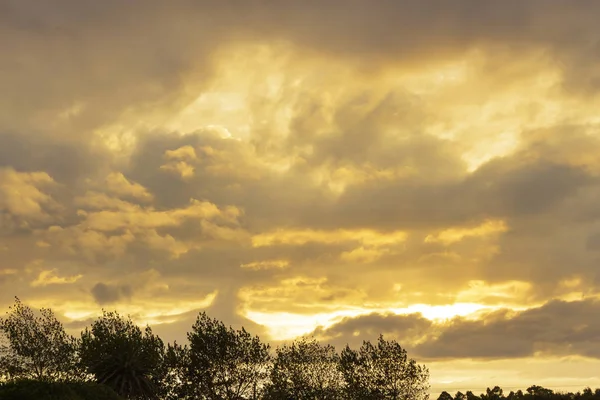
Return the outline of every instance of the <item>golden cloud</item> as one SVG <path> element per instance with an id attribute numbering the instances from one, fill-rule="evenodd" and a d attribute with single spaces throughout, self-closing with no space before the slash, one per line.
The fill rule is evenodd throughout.
<path id="1" fill-rule="evenodd" d="M 11 168 L 0 168 L 0 210 L 6 211 L 15 216 L 27 220 L 45 220 L 50 219 L 50 216 L 44 207 L 54 207 L 55 203 L 51 196 L 42 190 L 47 187 L 56 185 L 54 181 L 46 172 L 18 172 Z"/>
<path id="2" fill-rule="evenodd" d="M 508 229 L 504 221 L 489 220 L 475 227 L 467 228 L 446 229 L 436 234 L 428 235 L 425 239 L 425 243 L 434 243 L 439 242 L 448 245 L 463 240 L 464 238 L 475 237 L 484 237 L 490 235 L 506 232 Z"/>
<path id="3" fill-rule="evenodd" d="M 57 269 L 53 269 L 51 270 L 45 270 L 40 272 L 38 276 L 35 280 L 31 282 L 31 287 L 41 287 L 51 285 L 58 285 L 71 284 L 76 282 L 84 276 L 81 274 L 73 276 L 62 277 L 57 275 Z"/>
<path id="4" fill-rule="evenodd" d="M 378 247 L 393 245 L 404 242 L 407 237 L 407 233 L 402 231 L 387 233 L 370 230 L 335 230 L 329 231 L 304 229 L 306 230 L 280 230 L 273 232 L 267 232 L 252 236 L 252 242 L 253 246 L 258 247 L 278 245 L 301 245 L 312 242 L 329 244 L 347 242 L 357 242 L 362 243 L 367 246 Z"/>
<path id="5" fill-rule="evenodd" d="M 263 260 L 261 261 L 257 261 L 246 263 L 240 265 L 241 268 L 253 270 L 276 269 L 283 269 L 289 267 L 289 261 L 285 260 Z"/>

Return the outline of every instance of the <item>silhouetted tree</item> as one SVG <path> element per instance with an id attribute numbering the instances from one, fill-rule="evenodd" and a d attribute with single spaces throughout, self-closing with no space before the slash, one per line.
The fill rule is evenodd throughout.
<path id="1" fill-rule="evenodd" d="M 468 391 L 467 390 L 466 395 L 467 400 L 475 400 L 479 399 L 480 400 L 481 398 L 473 393 L 472 391 Z"/>
<path id="2" fill-rule="evenodd" d="M 483 394 L 480 396 L 482 400 L 499 400 L 503 398 L 503 391 L 499 386 L 495 386 L 493 389 L 487 388 L 486 390 L 486 394 Z"/>
<path id="3" fill-rule="evenodd" d="M 339 368 L 339 357 L 332 345 L 320 345 L 315 339 L 302 338 L 288 345 L 283 345 L 277 349 L 270 376 L 270 381 L 265 390 L 265 399 L 272 400 L 285 400 L 289 399 L 302 400 L 311 400 L 315 399 L 328 400 L 343 399 L 343 377 Z"/>
<path id="4" fill-rule="evenodd" d="M 152 399 L 157 397 L 158 390 L 156 384 L 162 380 L 164 345 L 161 339 L 153 333 L 148 326 L 144 331 L 134 324 L 130 318 L 126 319 L 114 312 L 108 312 L 104 311 L 102 317 L 94 321 L 90 329 L 86 328 L 81 337 L 81 359 L 88 372 L 94 376 L 98 382 L 109 386 L 122 396 L 131 399 Z"/>
<path id="5" fill-rule="evenodd" d="M 408 359 L 406 351 L 397 342 L 384 340 L 380 335 L 376 347 L 366 340 L 359 350 L 353 350 L 348 346 L 341 352 L 340 366 L 346 385 L 346 398 L 351 399 L 363 400 L 388 399 L 409 399 L 416 400 L 427 399 L 429 386 L 428 382 L 429 376 L 428 369 L 419 365 L 412 359 Z"/>
<path id="6" fill-rule="evenodd" d="M 79 375 L 77 368 L 77 340 L 66 333 L 63 326 L 56 318 L 52 310 L 43 308 L 38 311 L 40 315 L 36 316 L 32 309 L 22 303 L 19 299 L 15 297 L 15 304 L 10 307 L 4 318 L 0 319 L 0 332 L 4 338 L 0 348 L 0 374 L 7 379 L 34 379 L 42 381 L 56 381 L 76 379 Z"/>
<path id="7" fill-rule="evenodd" d="M 536 385 L 532 385 L 534 386 L 531 386 L 525 391 L 535 398 L 545 399 L 550 397 L 554 394 L 553 390 L 544 388 L 540 386 Z"/>
<path id="8" fill-rule="evenodd" d="M 454 400 L 466 400 L 467 398 L 466 394 L 461 393 L 463 392 L 458 391 L 455 395 Z"/>
<path id="9" fill-rule="evenodd" d="M 444 391 L 439 395 L 438 400 L 453 400 L 452 394 L 451 396 L 447 391 Z"/>
<path id="10" fill-rule="evenodd" d="M 192 393 L 186 393 L 189 398 L 234 400 L 247 399 L 257 399 L 260 391 L 267 379 L 269 374 L 268 370 L 270 358 L 268 345 L 261 342 L 259 337 L 250 335 L 245 329 L 235 330 L 231 327 L 227 328 L 222 322 L 208 317 L 205 313 L 201 313 L 192 328 L 192 332 L 188 333 L 188 338 L 190 343 L 189 356 L 189 363 L 186 373 L 186 381 L 193 382 Z"/>
<path id="11" fill-rule="evenodd" d="M 162 378 L 160 386 L 160 397 L 165 400 L 180 400 L 195 399 L 194 394 L 196 387 L 195 383 L 190 380 L 190 376 L 187 372 L 191 365 L 189 347 L 180 345 L 176 343 L 167 345 L 163 361 L 161 374 Z"/>

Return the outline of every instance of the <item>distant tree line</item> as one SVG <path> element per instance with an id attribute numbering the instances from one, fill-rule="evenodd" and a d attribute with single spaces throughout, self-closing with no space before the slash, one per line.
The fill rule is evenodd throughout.
<path id="1" fill-rule="evenodd" d="M 536 385 L 532 385 L 524 393 L 522 390 L 514 391 L 505 394 L 502 388 L 496 386 L 492 389 L 488 388 L 485 393 L 478 395 L 473 394 L 470 390 L 465 393 L 458 392 L 453 396 L 447 392 L 442 392 L 437 400 L 499 400 L 503 399 L 512 400 L 520 399 L 535 400 L 583 400 L 600 399 L 600 389 L 593 390 L 589 387 L 579 392 L 574 393 L 566 392 L 558 392 Z"/>
<path id="2" fill-rule="evenodd" d="M 73 400 L 89 399 L 102 400 L 128 399 L 169 400 L 369 400 L 389 399 L 404 400 L 424 400 L 429 398 L 429 373 L 426 367 L 417 364 L 397 342 L 380 337 L 376 343 L 366 341 L 356 350 L 346 346 L 339 354 L 331 345 L 324 345 L 313 339 L 303 338 L 274 349 L 244 329 L 236 330 L 201 312 L 187 334 L 188 344 L 165 343 L 148 327 L 141 329 L 130 318 L 106 311 L 76 338 L 68 334 L 50 309 L 41 309 L 37 313 L 17 299 L 0 322 L 0 400 Z"/>

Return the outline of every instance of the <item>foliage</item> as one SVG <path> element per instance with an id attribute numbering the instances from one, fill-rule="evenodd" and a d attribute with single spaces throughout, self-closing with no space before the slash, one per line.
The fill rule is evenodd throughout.
<path id="1" fill-rule="evenodd" d="M 189 388 L 193 391 L 187 393 L 188 398 L 236 400 L 245 399 L 256 399 L 268 376 L 269 352 L 269 346 L 261 342 L 259 338 L 251 336 L 245 329 L 235 330 L 231 327 L 227 328 L 222 322 L 208 317 L 205 313 L 201 313 L 198 317 L 188 337 L 190 343 L 189 356 L 189 363 L 186 369 L 185 381 L 195 383 Z"/>
<path id="2" fill-rule="evenodd" d="M 307 400 L 319 399 L 326 400 L 342 399 L 343 377 L 338 367 L 339 363 L 339 357 L 332 345 L 320 345 L 316 340 L 310 340 L 303 338 L 289 345 L 285 345 L 277 349 L 270 376 L 270 381 L 265 390 L 265 399 L 272 400 L 286 399 Z"/>
<path id="3" fill-rule="evenodd" d="M 428 385 L 429 374 L 428 369 L 419 365 L 412 359 L 408 359 L 406 351 L 397 342 L 384 340 L 382 335 L 375 346 L 368 341 L 363 342 L 359 350 L 353 350 L 348 346 L 341 352 L 340 366 L 346 385 L 346 398 L 360 400 L 399 399 L 424 400 L 428 398 L 429 383 Z"/>
<path id="4" fill-rule="evenodd" d="M 192 398 L 188 395 L 194 392 L 194 382 L 189 380 L 187 372 L 191 365 L 189 346 L 179 346 L 176 342 L 167 346 L 163 361 L 161 374 L 162 380 L 159 387 L 160 391 L 160 397 L 165 400 L 179 400 Z"/>
<path id="5" fill-rule="evenodd" d="M 107 385 L 124 397 L 132 399 L 149 399 L 156 398 L 158 391 L 156 385 L 161 379 L 164 345 L 161 339 L 153 333 L 148 326 L 143 332 L 130 318 L 126 319 L 115 312 L 104 312 L 101 317 L 92 323 L 91 328 L 84 331 L 81 338 L 81 359 L 88 373 L 92 374 L 99 383 Z"/>
<path id="6" fill-rule="evenodd" d="M 15 304 L 9 308 L 5 318 L 0 319 L 0 330 L 4 337 L 3 342 L 0 346 L 0 374 L 7 379 L 24 379 L 29 378 L 46 381 L 61 381 L 73 379 L 79 376 L 77 368 L 77 351 L 78 343 L 76 339 L 66 333 L 63 326 L 56 318 L 52 310 L 44 308 L 38 311 L 40 316 L 36 316 L 32 309 L 22 303 L 19 299 L 15 297 Z"/>
<path id="7" fill-rule="evenodd" d="M 19 380 L 0 384 L 0 399 L 5 400 L 121 400 L 122 398 L 109 388 L 105 386 L 92 383 L 70 382 L 69 383 L 25 380 Z"/>

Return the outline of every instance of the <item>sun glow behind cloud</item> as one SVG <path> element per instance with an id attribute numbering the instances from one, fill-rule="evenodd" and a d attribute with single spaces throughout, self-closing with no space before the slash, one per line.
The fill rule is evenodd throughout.
<path id="1" fill-rule="evenodd" d="M 235 138 L 247 139 L 263 127 L 279 137 L 289 136 L 295 117 L 295 109 L 307 99 L 318 101 L 322 118 L 317 128 L 321 133 L 334 128 L 328 124 L 335 123 L 335 105 L 367 88 L 382 97 L 394 92 L 410 93 L 416 99 L 427 98 L 426 110 L 436 110 L 436 120 L 424 128 L 428 133 L 441 138 L 468 142 L 463 157 L 471 171 L 490 159 L 512 153 L 518 147 L 518 132 L 524 127 L 536 128 L 551 124 L 559 102 L 551 97 L 543 96 L 558 82 L 557 71 L 546 70 L 527 88 L 515 88 L 504 92 L 503 97 L 484 104 L 476 102 L 481 93 L 464 89 L 473 87 L 472 80 L 485 80 L 480 70 L 486 61 L 481 54 L 474 52 L 459 60 L 426 68 L 390 68 L 376 76 L 356 74 L 350 67 L 331 59 L 305 57 L 299 62 L 293 46 L 276 42 L 254 45 L 232 46 L 222 49 L 216 57 L 217 75 L 198 97 L 182 109 L 172 114 L 160 123 L 171 131 L 188 132 L 213 126 L 219 127 Z M 527 106 L 528 101 L 520 96 L 523 90 L 540 99 L 535 119 L 518 109 Z M 464 98 L 460 107 L 449 107 L 448 99 L 454 95 Z M 331 181 L 332 192 L 343 190 L 345 183 Z M 478 128 L 487 130 L 485 136 L 476 134 Z M 148 121 L 157 120 L 143 115 L 141 119 Z M 355 173 L 364 173 L 363 169 Z"/>
<path id="2" fill-rule="evenodd" d="M 367 315 L 373 313 L 391 313 L 397 315 L 421 314 L 425 318 L 438 323 L 457 317 L 476 317 L 475 313 L 481 311 L 489 311 L 501 308 L 497 306 L 489 306 L 473 303 L 456 303 L 448 305 L 413 304 L 407 307 L 371 308 L 356 307 L 349 309 L 344 309 L 328 312 L 306 315 L 281 312 L 277 313 L 270 313 L 247 310 L 245 316 L 255 322 L 266 326 L 270 337 L 274 340 L 290 340 L 296 337 L 309 334 L 319 327 L 328 328 L 346 318 L 352 318 Z"/>

